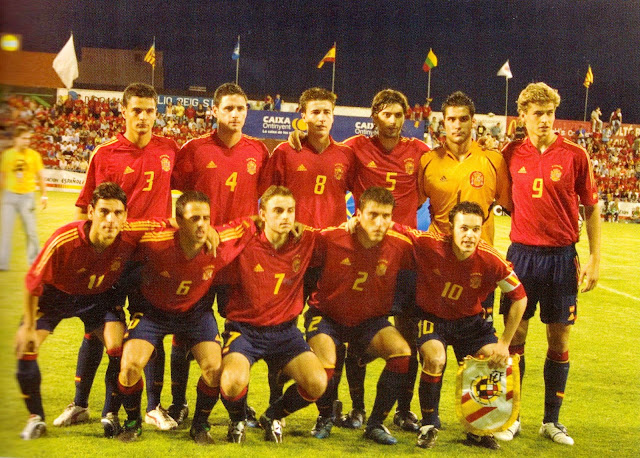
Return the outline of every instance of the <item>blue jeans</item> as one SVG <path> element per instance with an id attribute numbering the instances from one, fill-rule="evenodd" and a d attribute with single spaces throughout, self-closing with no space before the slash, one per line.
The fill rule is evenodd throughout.
<path id="1" fill-rule="evenodd" d="M 2 198 L 2 202 L 0 240 L 0 270 L 8 270 L 11 251 L 13 230 L 15 225 L 16 213 L 20 215 L 26 235 L 27 260 L 30 266 L 35 260 L 39 251 L 39 244 L 36 231 L 34 193 L 19 194 L 4 190 Z"/>

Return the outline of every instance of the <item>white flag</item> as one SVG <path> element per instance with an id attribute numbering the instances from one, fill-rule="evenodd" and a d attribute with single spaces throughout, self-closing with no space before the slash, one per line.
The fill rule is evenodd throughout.
<path id="1" fill-rule="evenodd" d="M 497 76 L 503 76 L 509 79 L 513 77 L 509 65 L 509 61 L 507 60 L 497 73 Z"/>
<path id="2" fill-rule="evenodd" d="M 73 88 L 73 81 L 79 76 L 78 65 L 74 44 L 73 36 L 71 33 L 71 36 L 67 42 L 55 58 L 53 62 L 53 68 L 56 72 L 67 89 Z"/>

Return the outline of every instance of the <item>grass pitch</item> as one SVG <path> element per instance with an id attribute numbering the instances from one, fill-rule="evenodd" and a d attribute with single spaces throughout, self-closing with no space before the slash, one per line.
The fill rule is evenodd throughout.
<path id="1" fill-rule="evenodd" d="M 27 416 L 14 376 L 13 339 L 23 308 L 23 279 L 27 269 L 23 234 L 17 226 L 10 272 L 0 272 L 0 351 L 4 356 L 0 363 L 0 384 L 3 388 L 3 402 L 0 411 L 0 456 L 37 456 L 194 456 L 203 455 L 234 456 L 343 456 L 350 455 L 377 456 L 388 453 L 407 455 L 421 454 L 478 456 L 487 454 L 485 450 L 468 448 L 461 443 L 465 435 L 455 416 L 454 401 L 455 366 L 451 363 L 446 371 L 440 408 L 443 425 L 435 448 L 427 452 L 415 446 L 415 435 L 400 431 L 392 425 L 391 416 L 386 423 L 400 442 L 394 447 L 378 445 L 362 439 L 362 432 L 334 428 L 330 439 L 318 440 L 308 435 L 318 413 L 313 405 L 287 418 L 284 443 L 278 446 L 263 442 L 261 430 L 248 430 L 247 441 L 242 447 L 225 442 L 227 418 L 225 409 L 219 401 L 211 415 L 212 433 L 218 444 L 206 449 L 195 445 L 188 435 L 189 420 L 184 428 L 170 432 L 160 432 L 147 425 L 139 442 L 126 444 L 103 438 L 99 418 L 104 396 L 103 378 L 106 367 L 105 357 L 99 370 L 90 399 L 91 419 L 89 423 L 63 428 L 52 427 L 52 421 L 73 398 L 76 356 L 84 332 L 79 319 L 64 320 L 42 346 L 39 358 L 43 381 L 42 390 L 48 426 L 47 436 L 33 441 L 23 441 L 18 437 Z M 580 295 L 577 324 L 572 331 L 570 356 L 571 368 L 561 418 L 577 444 L 572 447 L 560 446 L 537 436 L 543 410 L 543 387 L 542 372 L 546 348 L 544 328 L 536 316 L 532 321 L 526 349 L 527 365 L 523 388 L 521 413 L 523 425 L 522 436 L 510 443 L 503 443 L 499 454 L 513 456 L 637 456 L 640 451 L 640 394 L 638 387 L 640 372 L 636 360 L 640 343 L 640 289 L 638 282 L 640 271 L 640 226 L 620 223 L 603 223 L 601 272 L 599 284 L 595 291 Z M 76 194 L 50 192 L 50 208 L 38 213 L 38 226 L 41 243 L 58 227 L 74 218 Z M 249 402 L 260 414 L 266 409 L 268 396 L 265 364 L 260 362 L 253 368 Z M 382 361 L 376 361 L 369 366 L 366 389 L 366 406 L 371 409 L 378 375 L 382 368 Z M 497 220 L 496 246 L 504 254 L 508 245 L 509 218 L 500 216 Z M 195 403 L 195 386 L 200 372 L 194 362 L 192 367 L 187 398 L 192 407 Z M 585 261 L 588 251 L 585 232 L 577 250 Z M 169 383 L 170 377 L 167 369 L 163 405 L 170 405 Z M 345 381 L 341 385 L 341 397 L 348 411 L 350 402 Z M 417 389 L 413 404 L 413 412 L 419 412 Z M 168 337 L 165 341 L 168 356 L 170 341 Z"/>

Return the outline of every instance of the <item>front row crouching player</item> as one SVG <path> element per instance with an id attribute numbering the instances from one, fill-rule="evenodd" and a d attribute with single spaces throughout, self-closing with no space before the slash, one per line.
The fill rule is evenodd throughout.
<path id="1" fill-rule="evenodd" d="M 117 415 L 119 404 L 117 398 L 110 395 L 116 390 L 116 380 L 119 369 L 124 329 L 123 296 L 115 292 L 113 288 L 120 276 L 139 239 L 148 231 L 164 227 L 161 222 L 143 221 L 132 224 L 126 223 L 127 211 L 127 196 L 116 183 L 107 182 L 100 185 L 95 189 L 88 207 L 88 221 L 78 221 L 67 224 L 54 232 L 47 242 L 26 276 L 26 292 L 23 320 L 16 337 L 16 352 L 18 360 L 17 378 L 28 409 L 31 415 L 21 435 L 23 439 L 33 439 L 42 435 L 46 429 L 40 390 L 41 377 L 36 357 L 41 344 L 63 318 L 79 317 L 84 323 L 86 334 L 104 327 L 104 333 L 98 333 L 106 346 L 109 360 L 106 376 L 106 398 L 103 413 L 103 423 L 106 435 L 113 435 L 120 429 Z"/>
<path id="2" fill-rule="evenodd" d="M 141 397 L 143 386 L 142 371 L 156 348 L 160 346 L 164 337 L 169 334 L 176 334 L 188 347 L 200 366 L 202 373 L 197 385 L 196 406 L 190 433 L 196 443 L 204 445 L 214 443 L 209 431 L 208 417 L 218 399 L 221 357 L 220 338 L 212 308 L 213 298 L 207 293 L 211 287 L 215 273 L 233 259 L 250 239 L 255 227 L 249 217 L 219 228 L 220 245 L 218 254 L 206 252 L 205 244 L 210 227 L 210 206 L 208 197 L 201 192 L 189 191 L 179 197 L 176 203 L 176 220 L 179 227 L 177 231 L 167 231 L 160 234 L 150 233 L 141 239 L 135 257 L 144 263 L 141 274 L 142 280 L 138 290 L 130 295 L 131 308 L 134 312 L 126 334 L 118 383 L 118 388 L 128 417 L 124 424 L 124 431 L 117 437 L 124 442 L 134 441 L 141 433 L 142 421 L 140 411 Z"/>
<path id="3" fill-rule="evenodd" d="M 237 259 L 232 270 L 240 276 L 232 288 L 230 300 L 227 306 L 220 391 L 223 402 L 229 413 L 230 421 L 227 439 L 231 442 L 244 442 L 247 415 L 246 401 L 251 365 L 260 359 L 264 359 L 270 367 L 279 369 L 295 381 L 278 400 L 271 404 L 260 420 L 267 441 L 282 442 L 281 419 L 315 401 L 324 393 L 327 383 L 325 368 L 309 347 L 297 326 L 297 319 L 304 307 L 303 294 L 304 272 L 311 263 L 319 232 L 305 229 L 299 239 L 290 234 L 294 224 L 296 203 L 290 189 L 280 186 L 270 186 L 261 197 L 259 215 L 264 225 L 264 231 L 254 236 Z"/>
<path id="4" fill-rule="evenodd" d="M 419 398 L 423 418 L 416 445 L 425 448 L 433 448 L 440 426 L 438 408 L 442 383 L 442 375 L 446 362 L 446 346 L 452 344 L 458 361 L 470 354 L 490 358 L 490 365 L 505 366 L 509 356 L 509 346 L 526 307 L 527 299 L 525 292 L 510 263 L 504 260 L 495 249 L 480 239 L 485 212 L 477 203 L 464 201 L 454 206 L 449 215 L 452 236 L 443 236 L 430 232 L 406 231 L 407 235 L 413 240 L 417 265 L 417 303 L 422 312 L 417 343 L 423 364 L 419 387 Z M 483 318 L 482 302 L 497 286 L 513 302 L 505 322 L 503 335 L 498 339 L 492 324 Z M 498 450 L 499 446 L 493 435 L 478 436 L 468 432 L 466 444 Z"/>
<path id="5" fill-rule="evenodd" d="M 370 360 L 371 356 L 385 359 L 386 365 L 378 380 L 376 399 L 365 430 L 365 437 L 381 444 L 394 445 L 397 441 L 382 423 L 406 385 L 411 349 L 400 333 L 389 321 L 399 271 L 413 268 L 412 243 L 407 237 L 389 229 L 392 224 L 392 212 L 396 201 L 389 190 L 379 187 L 371 187 L 361 194 L 356 217 L 357 225 L 352 235 L 342 227 L 323 229 L 321 243 L 324 265 L 318 284 L 318 291 L 313 294 L 306 314 L 305 325 L 308 342 L 325 367 L 332 368 L 336 363 L 336 349 L 348 342 L 350 354 L 361 360 Z M 328 389 L 316 403 L 320 414 L 311 435 L 321 439 L 328 437 L 333 426 L 332 407 L 337 394 L 333 386 L 340 380 L 330 376 Z"/>

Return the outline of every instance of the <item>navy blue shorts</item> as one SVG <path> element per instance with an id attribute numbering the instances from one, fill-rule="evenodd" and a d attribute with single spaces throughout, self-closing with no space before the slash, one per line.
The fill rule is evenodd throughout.
<path id="1" fill-rule="evenodd" d="M 249 361 L 250 365 L 261 359 L 265 360 L 269 367 L 277 371 L 285 367 L 289 362 L 302 353 L 310 351 L 310 349 L 297 325 L 297 319 L 274 326 L 257 327 L 244 323 L 226 320 L 223 335 L 224 344 L 222 352 L 223 357 L 230 353 L 239 353 L 245 356 Z"/>
<path id="2" fill-rule="evenodd" d="M 125 340 L 138 339 L 145 340 L 157 348 L 161 346 L 165 335 L 175 334 L 176 338 L 189 349 L 201 342 L 215 342 L 221 345 L 221 340 L 209 297 L 207 295 L 188 312 L 174 314 L 160 310 L 151 305 L 138 291 L 129 297 L 136 312 L 131 316 L 131 320 L 125 335 Z"/>
<path id="3" fill-rule="evenodd" d="M 36 324 L 36 329 L 41 329 L 53 332 L 62 319 L 77 317 L 83 321 L 85 328 L 85 333 L 90 333 L 99 328 L 107 321 L 118 321 L 125 322 L 125 316 L 123 310 L 123 303 L 120 297 L 115 294 L 113 288 L 102 293 L 93 295 L 72 295 L 61 291 L 51 285 L 44 285 L 43 292 L 38 301 L 38 312 Z"/>
<path id="4" fill-rule="evenodd" d="M 527 306 L 522 319 L 527 320 L 534 317 L 538 302 L 540 305 L 540 317 L 542 322 L 546 324 L 553 323 L 574 324 L 577 316 L 577 303 L 579 262 L 577 253 L 574 245 L 563 247 L 536 247 L 514 243 L 508 248 L 507 259 L 513 263 L 515 272 L 522 283 L 527 295 Z M 507 315 L 512 302 L 502 294 L 501 300 L 500 313 Z"/>
<path id="5" fill-rule="evenodd" d="M 460 361 L 469 355 L 475 355 L 483 346 L 497 342 L 498 338 L 492 323 L 485 320 L 482 313 L 480 314 L 455 320 L 446 320 L 430 315 L 424 314 L 419 324 L 417 343 L 418 350 L 425 342 L 435 339 L 442 342 L 446 349 L 449 344 L 453 347 L 457 360 Z"/>
<path id="6" fill-rule="evenodd" d="M 307 341 L 319 334 L 325 334 L 331 337 L 337 347 L 346 342 L 349 346 L 349 351 L 351 355 L 356 355 L 360 356 L 365 354 L 374 336 L 381 330 L 387 327 L 392 326 L 387 317 L 379 317 L 369 319 L 355 326 L 347 326 L 339 324 L 329 317 L 325 316 L 316 308 L 310 307 L 305 313 L 305 323 L 306 337 Z"/>

